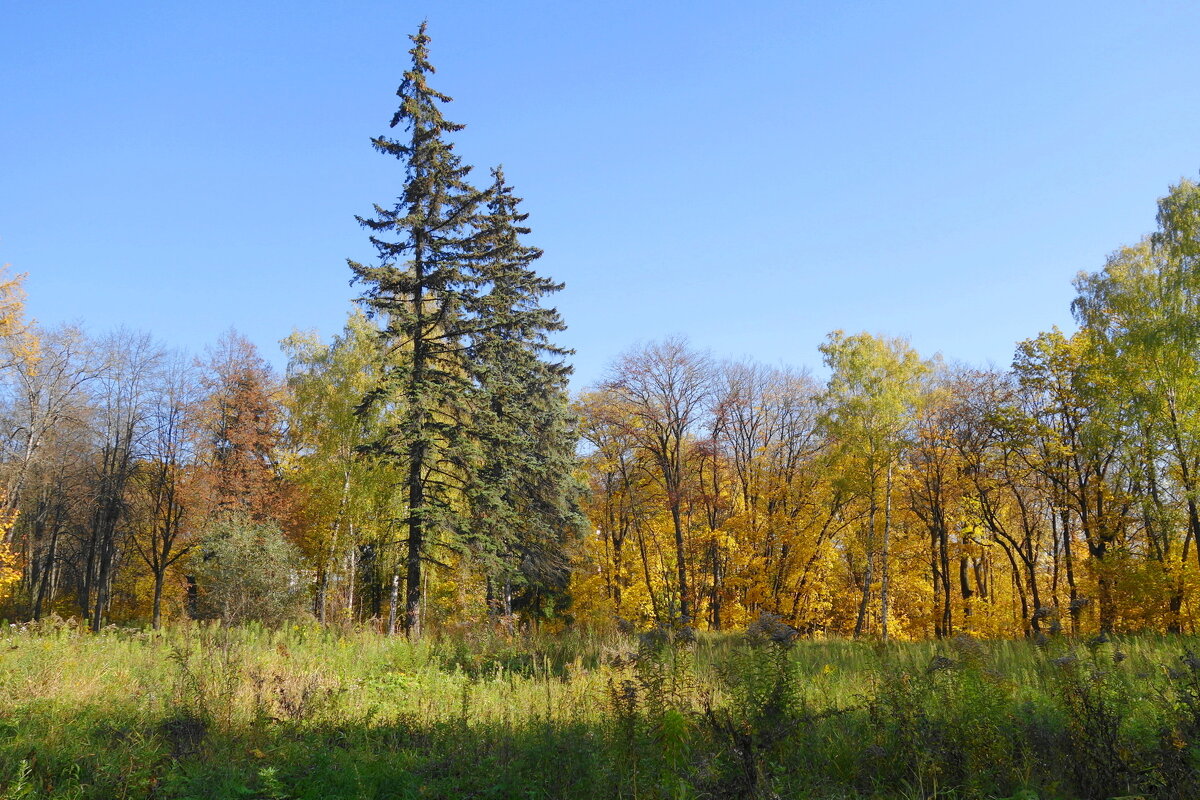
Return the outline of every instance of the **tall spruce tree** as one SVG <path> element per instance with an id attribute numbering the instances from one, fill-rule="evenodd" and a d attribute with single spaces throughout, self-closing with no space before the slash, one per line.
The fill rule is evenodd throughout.
<path id="1" fill-rule="evenodd" d="M 376 150 L 403 162 L 407 176 L 402 194 L 390 209 L 376 205 L 373 218 L 359 218 L 377 252 L 378 264 L 371 266 L 349 261 L 355 280 L 366 286 L 361 301 L 380 325 L 383 369 L 378 385 L 365 397 L 363 408 L 385 409 L 389 420 L 371 447 L 377 454 L 401 467 L 403 487 L 407 496 L 404 629 L 411 638 L 421 635 L 422 568 L 431 535 L 454 526 L 454 503 L 464 489 L 464 465 L 469 454 L 467 398 L 471 395 L 472 377 L 466 357 L 469 333 L 475 329 L 472 313 L 478 286 L 476 268 L 484 254 L 481 209 L 487 195 L 468 184 L 469 166 L 462 164 L 447 137 L 464 126 L 445 120 L 439 107 L 452 99 L 428 86 L 427 78 L 435 71 L 428 59 L 428 38 L 424 22 L 412 39 L 411 63 L 396 94 L 402 99 L 390 125 L 408 133 L 402 140 L 379 136 L 371 141 Z"/>
<path id="2" fill-rule="evenodd" d="M 485 257 L 478 267 L 481 285 L 471 351 L 475 381 L 474 426 L 478 456 L 471 473 L 468 494 L 470 508 L 468 540 L 487 571 L 490 609 L 512 614 L 514 585 L 523 590 L 520 599 L 526 606 L 542 602 L 546 594 L 565 587 L 568 566 L 563 544 L 584 524 L 577 502 L 579 488 L 573 474 L 576 435 L 568 413 L 567 379 L 572 369 L 563 360 L 572 352 L 553 345 L 550 335 L 566 328 L 556 309 L 541 306 L 541 300 L 564 286 L 534 272 L 533 265 L 543 252 L 521 241 L 531 231 L 501 168 L 495 168 L 484 225 Z"/>

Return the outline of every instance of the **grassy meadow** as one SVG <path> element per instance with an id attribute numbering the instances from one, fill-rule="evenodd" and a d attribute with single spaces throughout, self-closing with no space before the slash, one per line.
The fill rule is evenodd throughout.
<path id="1" fill-rule="evenodd" d="M 768 618 L 746 635 L 509 634 L 502 630 L 467 630 L 414 643 L 363 632 L 295 626 L 279 630 L 182 626 L 161 632 L 112 628 L 97 636 L 58 620 L 34 626 L 7 626 L 0 636 L 0 798 L 630 798 L 1200 798 L 1200 663 L 1196 639 L 1142 637 L 1100 642 L 951 641 L 887 644 L 841 641 L 793 641 Z"/>

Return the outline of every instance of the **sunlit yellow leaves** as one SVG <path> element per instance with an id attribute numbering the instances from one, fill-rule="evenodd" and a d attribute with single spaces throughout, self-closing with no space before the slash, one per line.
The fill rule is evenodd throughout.
<path id="1" fill-rule="evenodd" d="M 23 574 L 23 566 L 21 562 L 20 555 L 9 540 L 11 532 L 17 520 L 18 514 L 17 510 L 5 510 L 0 512 L 0 596 L 6 594 L 13 586 L 19 582 Z M 3 493 L 0 493 L 0 507 L 7 508 L 3 503 Z"/>

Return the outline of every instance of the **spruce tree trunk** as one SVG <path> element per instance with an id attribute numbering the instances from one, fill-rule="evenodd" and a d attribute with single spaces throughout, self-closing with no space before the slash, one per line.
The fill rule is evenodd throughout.
<path id="1" fill-rule="evenodd" d="M 423 449 L 419 444 L 414 447 L 414 456 L 410 463 L 409 478 L 409 533 L 407 546 L 405 600 L 405 617 L 404 626 L 407 637 L 411 640 L 419 639 L 421 635 L 421 591 L 422 569 L 421 556 L 423 548 L 424 530 L 421 515 L 423 508 L 423 496 L 421 478 L 421 454 Z"/>
<path id="2" fill-rule="evenodd" d="M 428 412 L 422 396 L 427 378 L 425 327 L 425 281 L 426 231 L 419 228 L 413 231 L 413 257 L 414 291 L 412 297 L 413 311 L 412 364 L 406 389 L 412 417 L 412 439 L 409 449 L 407 484 L 408 488 L 408 535 L 406 563 L 405 610 L 405 634 L 411 640 L 419 639 L 422 632 L 422 566 L 421 559 L 424 548 L 425 520 L 424 472 L 426 467 L 427 447 L 425 426 Z"/>

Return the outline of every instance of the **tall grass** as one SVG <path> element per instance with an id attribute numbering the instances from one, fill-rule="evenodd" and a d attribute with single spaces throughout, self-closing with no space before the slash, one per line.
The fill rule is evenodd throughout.
<path id="1" fill-rule="evenodd" d="M 1019 798 L 1200 798 L 1200 647 L 1195 639 L 1148 637 L 1086 642 L 1055 640 L 1040 648 L 1026 642 L 957 640 L 887 645 L 837 640 L 798 641 L 768 618 L 750 635 L 655 631 L 636 636 L 574 632 L 558 636 L 484 628 L 448 633 L 415 644 L 370 633 L 295 626 L 277 630 L 183 625 L 161 632 L 111 629 L 94 636 L 62 621 L 0 629 L 0 798 L 290 798 L 558 797 Z"/>

